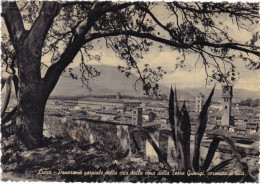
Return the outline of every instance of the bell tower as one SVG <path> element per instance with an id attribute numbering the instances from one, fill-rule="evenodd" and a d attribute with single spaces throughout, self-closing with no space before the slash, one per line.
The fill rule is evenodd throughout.
<path id="1" fill-rule="evenodd" d="M 233 125 L 231 115 L 232 100 L 233 96 L 233 88 L 232 86 L 224 85 L 226 86 L 222 86 L 222 114 L 221 125 L 228 126 Z"/>
<path id="2" fill-rule="evenodd" d="M 202 109 L 204 104 L 204 100 L 205 96 L 201 93 L 200 93 L 196 96 L 195 103 L 195 112 L 199 114 L 200 113 Z"/>

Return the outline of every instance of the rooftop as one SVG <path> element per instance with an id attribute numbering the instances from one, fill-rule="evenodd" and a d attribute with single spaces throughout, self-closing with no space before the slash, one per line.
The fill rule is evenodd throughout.
<path id="1" fill-rule="evenodd" d="M 104 110 L 100 111 L 96 111 L 97 114 L 108 114 L 115 115 L 119 113 L 118 111 L 114 110 Z"/>
<path id="2" fill-rule="evenodd" d="M 108 99 L 94 98 L 91 98 L 83 100 L 86 102 L 90 101 L 88 102 L 100 102 L 115 103 L 128 103 L 133 104 L 137 103 L 140 104 L 143 102 L 137 101 L 133 101 L 121 99 Z"/>

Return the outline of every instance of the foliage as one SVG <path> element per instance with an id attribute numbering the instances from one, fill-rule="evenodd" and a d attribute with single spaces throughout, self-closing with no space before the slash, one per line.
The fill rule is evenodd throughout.
<path id="1" fill-rule="evenodd" d="M 209 147 L 208 152 L 204 161 L 200 164 L 200 157 L 201 145 L 202 139 L 204 135 L 207 123 L 208 117 L 208 110 L 214 93 L 215 87 L 214 87 L 211 92 L 199 115 L 198 120 L 197 127 L 197 131 L 195 135 L 194 148 L 193 157 L 191 157 L 190 152 L 190 142 L 191 128 L 189 115 L 184 101 L 182 108 L 179 111 L 177 97 L 177 91 L 173 92 L 172 87 L 170 91 L 169 112 L 169 118 L 171 126 L 172 137 L 174 144 L 175 151 L 172 155 L 174 159 L 177 164 L 177 168 L 171 168 L 166 159 L 163 155 L 155 142 L 151 137 L 149 130 L 140 127 L 135 131 L 140 131 L 144 134 L 151 144 L 156 152 L 159 158 L 165 166 L 167 168 L 175 169 L 179 171 L 186 171 L 191 170 L 197 172 L 208 172 L 216 172 L 220 171 L 225 167 L 230 164 L 233 158 L 222 161 L 222 162 L 210 169 L 209 169 L 220 142 L 223 141 L 230 147 L 230 150 L 240 165 L 245 175 L 241 177 L 241 182 L 245 181 L 245 179 L 253 178 L 248 170 L 248 165 L 244 162 L 242 162 L 240 154 L 238 152 L 233 139 L 231 137 L 224 135 L 214 135 L 211 137 L 212 141 Z"/>
<path id="2" fill-rule="evenodd" d="M 18 79 L 16 75 L 8 75 L 10 76 L 6 78 L 2 78 L 1 80 L 2 90 L 6 85 L 6 90 L 4 100 L 2 104 L 1 111 L 1 116 L 2 120 L 1 123 L 1 127 L 3 130 L 3 125 L 14 118 L 16 115 L 17 110 L 17 106 L 15 106 L 12 110 L 12 111 L 7 114 L 6 111 L 7 108 L 9 103 L 12 89 L 12 80 L 15 88 L 15 93 L 17 97 L 18 89 Z M 16 122 L 14 121 L 12 121 L 12 124 Z M 1 131 L 5 132 L 4 130 Z M 5 133 L 4 135 L 6 135 Z"/>
<path id="3" fill-rule="evenodd" d="M 153 50 L 152 46 L 157 46 L 160 51 L 167 45 L 172 50 L 177 50 L 181 54 L 175 67 L 183 67 L 187 64 L 186 55 L 194 55 L 204 65 L 206 74 L 210 79 L 225 82 L 235 81 L 238 74 L 234 62 L 238 59 L 243 60 L 249 69 L 259 69 L 259 61 L 253 57 L 259 55 L 257 48 L 258 38 L 259 38 L 255 23 L 259 18 L 257 3 L 231 3 L 225 2 L 217 3 L 209 2 L 205 3 L 193 2 L 188 3 L 182 2 L 89 2 L 82 2 L 3 2 L 3 16 L 8 33 L 4 32 L 2 38 L 2 60 L 7 72 L 13 73 L 19 68 L 17 64 L 17 53 L 19 39 L 25 39 L 19 35 L 35 32 L 41 26 L 43 35 L 38 35 L 42 43 L 39 47 L 42 67 L 49 67 L 48 71 L 44 78 L 52 84 L 56 81 L 61 74 L 73 60 L 75 56 L 79 53 L 81 57 L 81 76 L 75 76 L 72 69 L 66 70 L 72 78 L 80 78 L 87 87 L 89 79 L 99 75 L 99 71 L 88 65 L 88 61 L 94 60 L 101 61 L 101 54 L 94 54 L 98 46 L 104 45 L 115 52 L 116 56 L 125 61 L 127 66 L 125 71 L 127 76 L 135 72 L 139 77 L 138 81 L 143 82 L 143 90 L 150 95 L 158 93 L 158 81 L 164 73 L 159 65 L 158 72 L 148 66 L 143 71 L 138 64 L 144 58 L 146 53 Z M 232 36 L 233 27 L 241 31 L 245 30 L 253 36 L 244 42 Z M 39 24 L 40 18 L 44 16 L 41 12 L 46 12 L 48 8 L 53 8 L 52 14 L 48 16 L 48 21 Z M 48 61 L 43 61 L 46 55 L 52 56 Z M 157 11 L 164 12 L 162 16 L 158 15 Z M 169 17 L 166 22 L 163 17 Z M 11 17 L 14 11 L 16 16 Z M 51 72 L 57 72 L 56 76 Z M 17 26 L 7 26 L 13 24 Z"/>
<path id="4" fill-rule="evenodd" d="M 240 103 L 239 104 L 243 106 L 246 106 L 255 107 L 259 106 L 260 102 L 260 99 L 258 98 L 254 100 L 250 98 L 248 98 L 245 100 L 240 101 Z"/>
<path id="5" fill-rule="evenodd" d="M 3 1 L 2 5 L 3 29 L 1 49 L 2 67 L 10 74 L 17 74 L 19 81 L 18 114 L 20 137 L 33 148 L 41 144 L 42 136 L 44 111 L 47 100 L 54 89 L 61 75 L 67 70 L 69 76 L 75 79 L 80 78 L 83 85 L 88 86 L 88 80 L 101 74 L 93 67 L 89 66 L 88 62 L 93 60 L 100 61 L 102 53 L 97 53 L 97 50 L 109 49 L 120 59 L 125 62 L 126 74 L 135 73 L 140 77 L 136 82 L 141 82 L 146 95 L 151 96 L 157 96 L 159 92 L 159 82 L 165 73 L 165 69 L 160 66 L 155 69 L 148 65 L 142 69 L 140 65 L 147 53 L 162 51 L 166 49 L 179 52 L 180 57 L 175 59 L 179 62 L 176 67 L 184 67 L 188 62 L 187 55 L 199 59 L 194 64 L 201 63 L 205 70 L 208 79 L 228 83 L 234 82 L 238 73 L 235 66 L 235 61 L 245 62 L 248 69 L 257 70 L 260 66 L 258 61 L 259 51 L 257 46 L 259 39 L 257 26 L 259 3 L 230 3 L 226 2 L 216 3 L 210 2 L 206 3 L 164 2 L 140 2 L 82 1 L 78 2 L 52 1 L 27 2 L 23 1 L 15 2 Z M 78 54 L 80 58 L 81 76 L 76 76 L 70 66 Z M 247 39 L 234 37 L 234 30 L 246 31 L 249 35 Z M 183 107 L 176 120 L 186 113 Z M 180 152 L 189 149 L 177 145 Z M 47 67 L 47 71 L 43 72 L 43 67 Z M 179 134 L 175 128 L 175 133 Z M 176 140 L 181 142 L 186 140 Z M 27 113 L 32 111 L 36 113 Z"/>

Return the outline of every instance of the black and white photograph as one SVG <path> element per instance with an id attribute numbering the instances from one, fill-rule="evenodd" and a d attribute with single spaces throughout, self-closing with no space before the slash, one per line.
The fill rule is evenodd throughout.
<path id="1" fill-rule="evenodd" d="M 213 2 L 193 1 L 74 1 L 56 0 L 52 1 L 2 0 L 1 7 L 1 181 L 52 182 L 90 182 L 165 183 L 216 183 L 259 182 L 259 130 L 260 108 L 259 83 L 260 79 L 259 2 L 255 1 L 230 2 L 224 1 Z"/>

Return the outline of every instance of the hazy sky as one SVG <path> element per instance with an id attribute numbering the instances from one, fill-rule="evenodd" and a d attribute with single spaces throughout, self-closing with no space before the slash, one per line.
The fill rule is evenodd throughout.
<path id="1" fill-rule="evenodd" d="M 206 74 L 202 65 L 201 59 L 195 67 L 195 63 L 198 57 L 199 56 L 193 55 L 186 55 L 186 59 L 185 62 L 187 66 L 185 69 L 178 69 L 174 72 L 175 64 L 177 63 L 176 59 L 181 55 L 176 51 L 172 51 L 166 48 L 161 51 L 156 47 L 160 44 L 153 44 L 155 45 L 148 54 L 144 55 L 144 59 L 140 60 L 139 66 L 141 69 L 144 64 L 148 63 L 152 68 L 156 68 L 157 66 L 161 66 L 167 73 L 164 77 L 161 83 L 167 86 L 174 84 L 180 88 L 185 87 L 205 87 L 206 83 Z M 245 68 L 245 64 L 243 60 L 238 59 L 232 63 L 236 66 L 237 70 L 240 74 L 238 81 L 234 85 L 235 88 L 240 88 L 255 91 L 259 91 L 259 79 L 260 71 L 251 71 Z M 92 53 L 101 55 L 101 63 L 94 61 L 89 62 L 89 64 L 103 64 L 115 66 L 124 65 L 124 61 L 117 58 L 111 49 L 107 49 L 104 45 L 102 39 Z M 216 23 L 221 22 L 229 25 L 229 29 L 228 34 L 236 40 L 242 43 L 248 40 L 252 37 L 252 33 L 242 29 L 238 29 L 236 25 L 232 24 L 230 18 L 220 15 L 216 21 Z M 169 17 L 162 8 L 158 8 L 152 10 L 157 17 L 162 23 L 166 22 Z M 72 67 L 78 66 L 76 61 L 80 60 L 79 54 L 71 66 Z M 259 24 L 258 27 L 254 26 L 250 26 L 251 30 L 260 29 Z M 258 58 L 256 56 L 252 56 L 257 60 Z M 101 44 L 104 47 L 100 47 Z"/>
<path id="2" fill-rule="evenodd" d="M 191 88 L 196 87 L 205 87 L 206 83 L 205 81 L 206 77 L 206 74 L 203 68 L 201 62 L 195 66 L 195 62 L 197 58 L 191 56 L 187 56 L 187 66 L 184 70 L 179 68 L 174 72 L 175 64 L 177 63 L 176 59 L 179 55 L 179 52 L 169 51 L 165 51 L 163 52 L 159 52 L 155 53 L 155 52 L 145 55 L 144 59 L 138 64 L 140 67 L 147 63 L 153 68 L 155 68 L 160 65 L 167 73 L 161 81 L 162 84 L 169 86 L 172 84 L 178 86 L 178 88 L 191 87 Z M 240 77 L 236 83 L 234 88 L 240 88 L 249 90 L 254 91 L 259 91 L 259 71 L 251 71 L 245 68 L 243 61 L 237 61 L 237 71 L 240 72 Z M 102 48 L 102 50 L 93 52 L 101 55 L 101 62 L 93 61 L 89 62 L 89 64 L 97 65 L 102 64 L 109 65 L 113 66 L 124 65 L 124 61 L 119 59 L 111 50 Z M 79 66 L 78 60 L 79 62 L 81 57 L 77 56 L 73 63 L 69 67 L 75 67 Z M 217 86 L 220 87 L 220 85 Z"/>
<path id="3" fill-rule="evenodd" d="M 205 71 L 200 61 L 195 68 L 195 62 L 198 58 L 193 55 L 187 55 L 185 63 L 188 65 L 185 69 L 178 69 L 174 72 L 175 64 L 177 63 L 176 59 L 181 55 L 176 51 L 172 51 L 166 48 L 162 52 L 158 48 L 156 43 L 155 45 L 148 54 L 144 55 L 144 59 L 140 61 L 139 65 L 141 69 L 143 65 L 147 63 L 153 68 L 157 68 L 155 67 L 160 66 L 168 73 L 164 77 L 161 83 L 167 86 L 175 83 L 178 88 L 187 87 L 204 87 L 206 83 L 205 81 L 206 77 Z M 240 79 L 235 83 L 235 88 L 240 88 L 255 91 L 259 91 L 259 78 L 260 72 L 247 70 L 243 61 L 237 60 L 235 63 L 237 70 L 240 74 Z M 96 45 L 95 49 L 90 53 L 101 55 L 101 63 L 94 61 L 88 62 L 93 65 L 100 64 L 111 65 L 113 66 L 124 65 L 124 61 L 123 61 L 116 57 L 112 50 L 106 48 L 102 40 Z M 240 41 L 248 40 L 248 37 L 252 35 L 245 30 L 239 30 L 230 22 L 228 22 L 230 29 L 229 34 L 232 34 L 232 38 L 233 37 Z M 153 11 L 159 18 L 162 22 L 166 21 L 168 16 L 163 13 L 166 12 L 161 9 L 153 9 Z M 73 63 L 68 67 L 75 67 L 79 66 L 80 59 L 80 55 L 78 54 Z M 220 20 L 227 23 L 228 20 L 224 17 L 219 17 Z M 49 61 L 51 57 L 45 57 L 41 60 L 45 61 Z M 3 26 L 1 31 L 5 31 L 5 26 Z M 258 25 L 258 29 L 260 28 Z"/>

